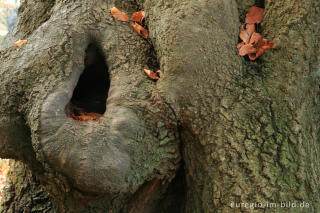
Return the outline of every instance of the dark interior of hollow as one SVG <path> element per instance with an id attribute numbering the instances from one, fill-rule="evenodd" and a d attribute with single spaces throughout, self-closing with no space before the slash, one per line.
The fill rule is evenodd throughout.
<path id="1" fill-rule="evenodd" d="M 69 104 L 70 111 L 74 113 L 76 116 L 80 115 L 79 111 L 80 112 L 104 114 L 106 110 L 106 100 L 108 95 L 108 91 L 110 86 L 110 81 L 108 73 L 108 68 L 105 62 L 105 56 L 96 44 L 90 44 L 87 48 L 84 62 L 85 68 L 78 81 L 77 85 L 74 90 L 73 95 L 71 99 L 71 104 Z"/>

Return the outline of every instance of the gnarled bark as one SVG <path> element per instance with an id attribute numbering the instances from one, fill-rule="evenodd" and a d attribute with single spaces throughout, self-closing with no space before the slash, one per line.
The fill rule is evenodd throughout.
<path id="1" fill-rule="evenodd" d="M 36 178 L 26 166 L 22 163 L 17 161 L 11 160 L 10 165 L 10 170 L 6 191 L 5 196 L 1 199 L 2 204 L 0 207 L 0 212 L 3 213 L 29 212 L 39 212 L 48 213 L 55 212 L 48 193 L 42 188 Z"/>

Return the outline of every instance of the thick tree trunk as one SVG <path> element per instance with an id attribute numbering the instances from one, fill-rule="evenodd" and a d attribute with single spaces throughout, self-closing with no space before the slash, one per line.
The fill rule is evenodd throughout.
<path id="1" fill-rule="evenodd" d="M 319 133 L 320 109 L 317 105 L 319 101 L 320 53 L 320 4 L 319 0 L 297 1 L 292 0 L 276 1 L 190 0 L 168 1 L 161 0 L 107 1 L 98 0 L 37 2 L 26 0 L 20 6 L 18 23 L 1 45 L 0 68 L 0 156 L 13 158 L 24 162 L 14 164 L 7 196 L 2 203 L 2 211 L 32 211 L 41 207 L 48 212 L 53 211 L 50 202 L 42 188 L 49 193 L 56 212 L 220 212 L 320 212 L 320 152 Z M 265 14 L 261 28 L 263 36 L 276 43 L 275 48 L 267 52 L 254 63 L 238 56 L 236 49 L 240 24 L 243 20 L 245 12 L 254 3 L 259 6 L 265 6 Z M 108 12 L 113 5 L 129 14 L 139 10 L 146 11 L 146 22 L 151 38 L 145 41 L 128 24 L 114 20 Z M 77 107 L 86 108 L 104 115 L 96 121 L 76 121 L 68 115 Z M 143 68 L 161 69 L 164 75 L 156 82 L 149 80 L 143 72 Z M 24 197 L 28 194 L 41 197 L 40 202 L 30 202 Z M 18 39 L 27 39 L 28 43 L 16 48 L 11 46 Z M 20 174 L 26 177 L 25 183 L 18 178 Z M 29 203 L 24 210 L 21 206 L 25 202 Z M 298 206 L 288 208 L 293 203 Z M 37 187 L 38 181 L 43 187 Z"/>
<path id="2" fill-rule="evenodd" d="M 17 161 L 10 161 L 10 171 L 6 190 L 5 195 L 2 199 L 2 204 L 0 207 L 0 212 L 3 213 L 31 212 L 39 212 L 48 213 L 55 212 L 52 205 L 50 198 L 47 192 L 43 190 L 36 179 L 32 174 L 28 168 L 22 163 Z"/>

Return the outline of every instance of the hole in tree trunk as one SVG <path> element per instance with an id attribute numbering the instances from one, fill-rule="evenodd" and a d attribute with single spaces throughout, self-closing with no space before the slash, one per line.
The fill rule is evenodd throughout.
<path id="1" fill-rule="evenodd" d="M 110 84 L 109 76 L 107 72 L 108 68 L 106 64 L 104 55 L 97 45 L 93 43 L 88 45 L 86 50 L 86 54 L 84 62 L 85 68 L 79 79 L 77 85 L 74 90 L 69 107 L 70 116 L 77 120 L 83 120 L 83 119 L 77 119 L 78 116 L 91 116 L 94 118 L 84 119 L 86 120 L 93 120 L 105 113 L 106 109 L 106 101 Z"/>

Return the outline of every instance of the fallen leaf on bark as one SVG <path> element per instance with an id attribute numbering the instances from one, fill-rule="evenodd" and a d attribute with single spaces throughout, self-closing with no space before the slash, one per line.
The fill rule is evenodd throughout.
<path id="1" fill-rule="evenodd" d="M 239 50 L 239 54 L 240 56 L 244 56 L 251 53 L 256 53 L 257 51 L 257 49 L 251 44 L 246 44 L 242 46 Z"/>
<path id="2" fill-rule="evenodd" d="M 259 45 L 257 49 L 257 52 L 256 53 L 252 53 L 248 54 L 248 56 L 250 60 L 254 60 L 256 59 L 263 54 L 269 49 L 273 47 L 275 43 L 271 42 L 268 42 L 267 39 L 263 39 L 263 40 Z"/>
<path id="3" fill-rule="evenodd" d="M 129 22 L 129 18 L 126 14 L 126 13 L 120 11 L 118 8 L 114 7 L 110 9 L 110 12 L 113 17 L 117 20 L 125 22 Z"/>
<path id="4" fill-rule="evenodd" d="M 28 41 L 26 40 L 21 40 L 17 41 L 14 45 L 16 47 L 20 46 L 21 45 L 26 42 Z"/>
<path id="5" fill-rule="evenodd" d="M 246 30 L 250 37 L 255 31 L 255 25 L 253 24 L 246 24 Z"/>
<path id="6" fill-rule="evenodd" d="M 102 115 L 97 113 L 87 113 L 85 112 L 80 115 L 75 115 L 75 113 L 71 112 L 70 113 L 70 117 L 71 117 L 76 120 L 80 121 L 95 120 L 101 117 L 102 117 Z"/>
<path id="7" fill-rule="evenodd" d="M 144 38 L 147 39 L 148 37 L 148 31 L 140 25 L 136 23 L 130 23 L 130 24 L 138 33 L 140 35 Z"/>
<path id="8" fill-rule="evenodd" d="M 238 43 L 237 47 L 238 51 L 244 44 L 245 46 L 245 42 L 241 41 L 243 42 Z"/>
<path id="9" fill-rule="evenodd" d="M 256 7 L 254 6 L 250 8 L 248 14 L 247 12 L 245 22 L 248 24 L 256 24 L 261 23 L 264 13 L 264 9 L 262 8 Z"/>
<path id="10" fill-rule="evenodd" d="M 249 43 L 250 44 L 255 45 L 255 46 L 260 44 L 261 41 L 262 43 L 262 36 L 258 33 L 254 32 L 251 37 Z"/>
<path id="11" fill-rule="evenodd" d="M 158 74 L 150 70 L 146 69 L 144 69 L 144 71 L 150 78 L 155 80 L 159 79 L 159 76 L 157 75 Z"/>
<path id="12" fill-rule="evenodd" d="M 266 38 L 265 40 L 260 34 L 255 31 L 255 24 L 261 22 L 263 17 L 264 9 L 262 8 L 255 7 L 251 7 L 249 11 L 246 16 L 246 29 L 244 29 L 244 25 L 241 26 L 240 32 L 239 36 L 242 41 L 243 42 L 238 43 L 237 47 L 239 55 L 242 56 L 248 55 L 248 56 L 250 60 L 254 60 L 266 52 L 266 51 L 274 46 L 274 42 L 268 42 Z"/>
<path id="13" fill-rule="evenodd" d="M 139 11 L 137 12 L 136 12 L 132 15 L 131 20 L 136 22 L 140 24 L 142 24 L 142 22 L 145 17 L 145 12 L 143 11 Z"/>
<path id="14" fill-rule="evenodd" d="M 72 110 L 69 114 L 70 117 L 76 120 L 80 121 L 95 120 L 103 116 L 104 115 L 96 113 L 90 112 L 85 112 L 84 109 L 80 108 L 81 107 L 72 106 Z"/>
<path id="15" fill-rule="evenodd" d="M 250 37 L 247 31 L 245 30 L 243 24 L 241 27 L 240 34 L 241 35 L 239 35 L 242 41 L 246 43 L 248 43 L 250 38 Z"/>

